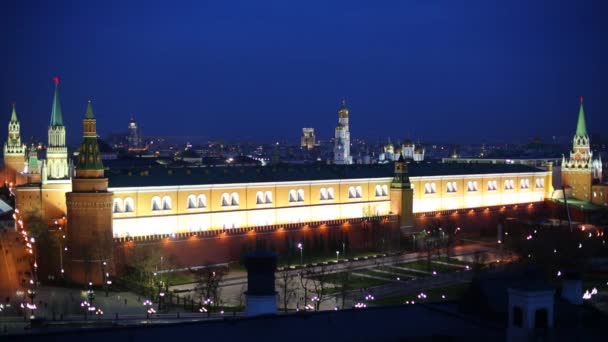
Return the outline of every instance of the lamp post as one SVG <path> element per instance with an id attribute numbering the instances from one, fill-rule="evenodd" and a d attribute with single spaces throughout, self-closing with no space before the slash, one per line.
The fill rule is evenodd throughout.
<path id="1" fill-rule="evenodd" d="M 345 258 L 345 242 L 342 242 L 342 250 L 343 258 Z"/>
<path id="2" fill-rule="evenodd" d="M 336 252 L 336 262 L 339 262 L 339 253 L 341 252 L 337 251 Z"/>
<path id="3" fill-rule="evenodd" d="M 303 266 L 303 245 L 302 243 L 298 243 L 297 247 L 300 251 L 300 265 Z"/>

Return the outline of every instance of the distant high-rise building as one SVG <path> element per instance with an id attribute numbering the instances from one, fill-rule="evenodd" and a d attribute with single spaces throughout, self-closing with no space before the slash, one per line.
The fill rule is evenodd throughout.
<path id="1" fill-rule="evenodd" d="M 129 149 L 135 149 L 133 150 L 141 149 L 142 147 L 141 136 L 140 131 L 136 122 L 134 118 L 132 116 L 129 122 L 128 128 L 129 130 L 129 134 L 127 138 L 129 145 Z"/>
<path id="2" fill-rule="evenodd" d="M 316 145 L 316 139 L 315 135 L 314 128 L 302 128 L 301 147 L 304 148 L 311 149 L 315 147 Z"/>
<path id="3" fill-rule="evenodd" d="M 338 112 L 339 117 L 339 121 L 337 126 L 335 129 L 334 156 L 334 164 L 352 164 L 352 157 L 350 154 L 350 143 L 349 120 L 349 111 L 346 105 L 346 101 L 342 100 L 342 105 Z"/>

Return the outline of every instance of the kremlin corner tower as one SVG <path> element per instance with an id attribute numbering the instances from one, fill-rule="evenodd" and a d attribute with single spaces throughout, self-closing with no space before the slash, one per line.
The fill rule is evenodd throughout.
<path id="1" fill-rule="evenodd" d="M 108 280 L 108 276 L 113 273 L 112 202 L 112 193 L 108 191 L 108 179 L 104 177 L 104 170 L 97 140 L 96 121 L 93 112 L 91 101 L 88 101 L 83 124 L 83 140 L 80 147 L 76 166 L 75 175 L 72 180 L 72 191 L 66 194 L 67 215 L 68 219 L 67 228 L 67 245 L 71 246 L 67 253 L 66 278 L 75 283 L 84 283 L 103 284 Z"/>

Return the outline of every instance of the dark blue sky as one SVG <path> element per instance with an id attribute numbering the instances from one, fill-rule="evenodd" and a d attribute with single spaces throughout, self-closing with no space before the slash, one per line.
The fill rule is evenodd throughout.
<path id="1" fill-rule="evenodd" d="M 2 123 L 10 118 L 10 103 L 16 100 L 24 136 L 46 136 L 53 89 L 52 76 L 60 75 L 62 104 L 70 145 L 80 142 L 81 121 L 88 97 L 93 97 L 100 135 L 124 130 L 132 113 L 147 135 L 196 135 L 232 139 L 298 138 L 303 126 L 315 127 L 321 140 L 333 135 L 340 98 L 346 97 L 351 111 L 351 135 L 376 138 L 389 136 L 458 142 L 529 140 L 532 136 L 573 135 L 575 127 L 579 95 L 585 95 L 589 131 L 606 131 L 608 120 L 608 9 L 607 1 L 455 0 L 385 1 L 141 1 L 52 1 L 3 1 L 0 5 L 0 104 Z M 4 142 L 6 131 L 0 128 L 0 137 Z"/>

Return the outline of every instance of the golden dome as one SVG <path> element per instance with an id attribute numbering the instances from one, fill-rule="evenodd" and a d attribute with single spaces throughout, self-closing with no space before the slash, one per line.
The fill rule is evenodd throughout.
<path id="1" fill-rule="evenodd" d="M 338 112 L 340 118 L 348 118 L 349 114 L 349 111 L 347 107 L 346 106 L 346 102 L 344 98 L 342 101 L 342 105 Z"/>

